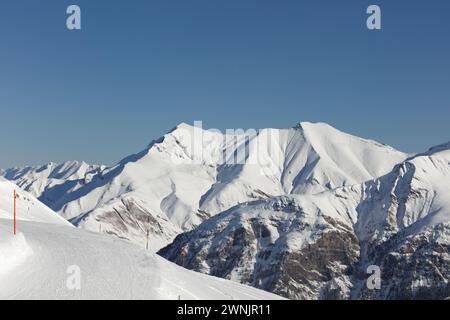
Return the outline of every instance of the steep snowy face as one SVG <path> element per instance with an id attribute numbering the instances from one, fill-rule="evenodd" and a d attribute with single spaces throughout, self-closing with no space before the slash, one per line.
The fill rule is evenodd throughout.
<path id="1" fill-rule="evenodd" d="M 195 270 L 252 285 L 291 298 L 327 299 L 346 298 L 444 298 L 450 295 L 450 201 L 450 159 L 449 144 L 432 148 L 429 152 L 412 157 L 394 167 L 391 172 L 379 178 L 352 186 L 339 188 L 314 195 L 287 196 L 242 204 L 216 216 L 191 232 L 178 236 L 172 244 L 161 250 L 160 254 L 175 262 L 183 247 L 188 249 L 188 267 Z M 382 289 L 377 291 L 366 289 L 367 269 L 371 265 L 380 266 L 382 273 Z"/>
<path id="2" fill-rule="evenodd" d="M 396 164 L 404 160 L 407 155 L 380 144 L 343 133 L 325 124 L 300 123 L 297 127 L 289 129 L 264 129 L 258 132 L 238 131 L 221 133 L 181 124 L 160 139 L 151 143 L 144 151 L 126 158 L 113 167 L 95 171 L 88 181 L 77 179 L 46 188 L 39 198 L 65 218 L 86 229 L 108 233 L 144 245 L 149 241 L 152 248 L 158 249 L 167 244 L 179 233 L 193 229 L 206 219 L 240 203 L 287 194 L 312 194 L 372 179 L 388 172 Z M 35 185 L 48 184 L 30 175 L 24 177 L 21 183 Z"/>
<path id="3" fill-rule="evenodd" d="M 10 182 L 0 177 L 0 219 L 8 220 L 10 225 L 10 233 L 13 233 L 13 225 L 12 221 L 14 216 L 14 190 L 16 193 L 16 218 L 18 221 L 17 226 L 20 231 L 20 221 L 31 221 L 62 225 L 71 226 L 71 224 L 43 204 L 30 194 L 22 190 L 18 187 Z"/>
<path id="4" fill-rule="evenodd" d="M 395 167 L 392 172 L 380 178 L 363 184 L 360 192 L 363 199 L 357 209 L 360 215 L 356 228 L 361 240 L 371 240 L 382 241 L 401 230 L 405 233 L 416 233 L 428 227 L 450 221 L 450 143 L 432 148 L 427 152 L 413 157 Z"/>
<path id="5" fill-rule="evenodd" d="M 91 181 L 92 177 L 102 171 L 106 167 L 95 165 L 90 165 L 84 162 L 73 161 L 69 161 L 61 164 L 50 163 L 40 167 L 33 167 L 13 168 L 4 170 L 0 170 L 0 175 L 15 183 L 22 189 L 27 191 L 48 205 L 50 205 L 62 196 L 67 193 L 78 189 Z"/>
<path id="6" fill-rule="evenodd" d="M 301 123 L 296 128 L 288 129 L 264 129 L 250 139 L 236 138 L 237 143 L 232 150 L 225 149 L 226 154 L 234 154 L 247 148 L 247 152 L 242 156 L 245 160 L 242 164 L 219 167 L 216 182 L 202 199 L 200 204 L 202 210 L 213 214 L 227 209 L 239 203 L 274 196 L 286 194 L 312 194 L 346 185 L 351 185 L 372 179 L 388 172 L 396 164 L 404 160 L 406 155 L 391 148 L 372 141 L 359 138 L 343 133 L 323 123 L 314 124 L 308 123 Z"/>
<path id="7" fill-rule="evenodd" d="M 341 132 L 326 124 L 301 123 L 286 140 L 285 146 L 285 159 L 282 179 L 284 187 L 288 193 L 300 194 L 309 193 L 315 193 L 347 185 L 353 185 L 382 175 L 390 171 L 394 165 L 404 160 L 406 155 L 388 146 L 380 144 L 374 141 L 360 138 Z M 293 187 L 289 191 L 289 186 Z"/>

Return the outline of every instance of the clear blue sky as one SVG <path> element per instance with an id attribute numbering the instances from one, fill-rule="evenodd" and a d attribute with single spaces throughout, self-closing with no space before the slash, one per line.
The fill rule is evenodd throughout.
<path id="1" fill-rule="evenodd" d="M 205 127 L 228 128 L 292 127 L 299 121 L 322 121 L 353 134 L 378 140 L 405 151 L 423 151 L 433 145 L 450 140 L 450 0 L 340 0 L 141 0 L 39 0 L 2 0 L 0 11 L 0 106 L 1 113 L 0 167 L 76 159 L 90 162 L 112 164 L 124 156 L 141 150 L 153 139 L 159 137 L 178 123 L 203 120 Z M 66 7 L 74 2 L 82 8 L 82 31 L 68 31 L 65 27 Z M 383 16 L 383 31 L 368 31 L 365 25 L 368 4 L 380 4 Z"/>

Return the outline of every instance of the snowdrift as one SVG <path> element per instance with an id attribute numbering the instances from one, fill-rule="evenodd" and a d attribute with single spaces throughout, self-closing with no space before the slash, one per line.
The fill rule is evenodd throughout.
<path id="1" fill-rule="evenodd" d="M 27 258 L 33 254 L 31 247 L 27 243 L 23 234 L 21 233 L 13 237 L 7 237 L 2 241 L 0 241 L 0 282 L 2 277 L 7 276 L 11 272 L 12 272 L 22 264 L 26 262 Z M 8 234 L 3 228 L 0 228 L 0 232 Z"/>

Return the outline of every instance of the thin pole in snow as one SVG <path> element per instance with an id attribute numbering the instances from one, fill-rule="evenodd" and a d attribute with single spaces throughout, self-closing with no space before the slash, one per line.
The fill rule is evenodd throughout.
<path id="1" fill-rule="evenodd" d="M 150 249 L 149 248 L 149 240 L 150 224 L 150 216 L 148 216 L 147 218 L 147 222 L 148 226 L 147 224 L 146 237 L 146 250 Z"/>
<path id="2" fill-rule="evenodd" d="M 13 211 L 14 219 L 13 217 L 14 222 L 13 223 L 14 235 L 16 235 L 16 231 L 17 225 L 16 221 L 17 217 L 16 206 L 16 190 L 14 190 L 13 193 Z"/>

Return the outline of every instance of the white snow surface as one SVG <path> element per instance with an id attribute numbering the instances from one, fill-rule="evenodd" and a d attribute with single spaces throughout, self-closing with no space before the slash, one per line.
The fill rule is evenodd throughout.
<path id="1" fill-rule="evenodd" d="M 33 254 L 31 247 L 27 243 L 23 234 L 19 233 L 14 237 L 11 236 L 7 237 L 5 241 L 0 241 L 0 279 L 6 276 L 10 274 L 8 273 L 14 272 L 14 269 L 25 263 L 27 258 Z M 7 230 L 1 230 L 6 232 L 8 234 Z"/>

